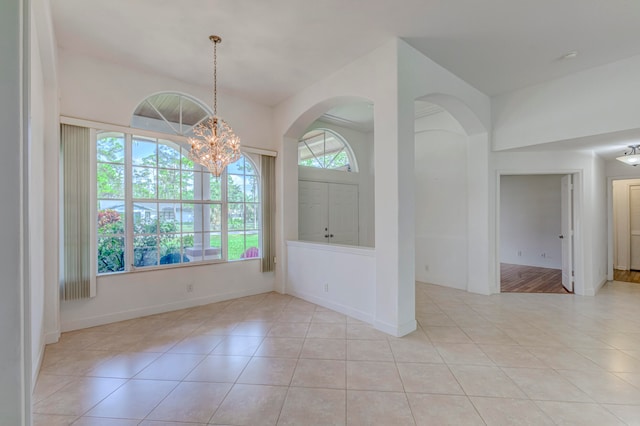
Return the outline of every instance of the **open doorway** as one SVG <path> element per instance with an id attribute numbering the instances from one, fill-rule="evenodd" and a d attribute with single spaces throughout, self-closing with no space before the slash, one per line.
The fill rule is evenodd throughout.
<path id="1" fill-rule="evenodd" d="M 549 293 L 565 294 L 574 292 L 573 253 L 573 177 L 569 174 L 539 174 L 535 175 L 501 175 L 500 180 L 500 292 Z"/>
<path id="2" fill-rule="evenodd" d="M 640 179 L 613 180 L 613 241 L 614 245 L 613 256 L 613 279 L 617 281 L 640 283 Z"/>

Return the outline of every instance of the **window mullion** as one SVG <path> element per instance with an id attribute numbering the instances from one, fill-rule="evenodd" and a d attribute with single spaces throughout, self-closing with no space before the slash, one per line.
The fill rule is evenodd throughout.
<path id="1" fill-rule="evenodd" d="M 133 269 L 134 257 L 133 249 L 134 245 L 133 206 L 132 163 L 132 135 L 128 133 L 125 136 L 125 222 L 126 226 L 125 235 L 125 271 L 129 271 Z"/>

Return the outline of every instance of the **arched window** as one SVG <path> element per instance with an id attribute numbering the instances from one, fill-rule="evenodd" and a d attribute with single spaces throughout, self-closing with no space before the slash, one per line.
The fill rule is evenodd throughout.
<path id="1" fill-rule="evenodd" d="M 150 96 L 141 102 L 134 111 L 131 121 L 131 127 L 141 129 L 170 134 L 174 134 L 182 136 L 191 136 L 195 126 L 212 114 L 211 110 L 204 104 L 198 100 L 189 96 L 183 94 L 172 92 L 161 92 Z"/>
<path id="2" fill-rule="evenodd" d="M 298 165 L 308 167 L 337 170 L 349 172 L 358 172 L 356 159 L 351 148 L 345 139 L 336 132 L 326 129 L 317 129 L 306 133 L 298 144 Z"/>
<path id="3" fill-rule="evenodd" d="M 260 179 L 256 164 L 246 155 L 228 166 L 220 178 L 213 177 L 207 170 L 188 159 L 188 149 L 179 140 L 108 131 L 98 131 L 96 140 L 97 220 L 97 260 L 99 273 L 119 272 L 170 264 L 247 259 L 260 257 Z M 188 130 L 185 123 L 184 119 L 178 119 L 179 129 Z M 176 117 L 159 111 L 164 118 Z M 159 99 L 157 94 L 149 99 Z M 176 105 L 186 105 L 181 101 Z"/>

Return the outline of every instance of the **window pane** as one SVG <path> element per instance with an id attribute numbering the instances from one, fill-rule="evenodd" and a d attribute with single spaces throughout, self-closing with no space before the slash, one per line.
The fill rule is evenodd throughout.
<path id="1" fill-rule="evenodd" d="M 164 264 L 181 263 L 181 234 L 162 234 L 159 238 L 160 260 L 160 264 Z"/>
<path id="2" fill-rule="evenodd" d="M 260 257 L 259 246 L 259 242 L 258 231 L 250 231 L 245 233 L 245 244 L 246 248 L 241 258 L 247 259 L 250 258 L 256 258 Z"/>
<path id="3" fill-rule="evenodd" d="M 98 215 L 97 220 L 98 234 L 103 235 L 120 234 L 124 234 L 124 214 L 112 208 L 106 208 L 108 207 L 101 208 L 102 202 L 99 201 L 98 206 Z"/>
<path id="4" fill-rule="evenodd" d="M 228 203 L 228 230 L 240 230 L 244 229 L 244 204 L 238 203 Z"/>
<path id="5" fill-rule="evenodd" d="M 98 273 L 102 273 L 119 272 L 124 271 L 124 237 L 99 237 L 97 243 Z"/>
<path id="6" fill-rule="evenodd" d="M 257 176 L 245 176 L 245 202 L 259 202 L 259 191 L 258 184 L 259 182 Z"/>
<path id="7" fill-rule="evenodd" d="M 201 209 L 200 205 L 195 206 L 194 204 L 182 204 L 181 214 L 181 218 L 182 232 L 194 232 L 194 207 Z"/>
<path id="8" fill-rule="evenodd" d="M 205 206 L 206 209 L 208 209 L 209 219 L 208 224 L 209 222 L 209 228 L 207 231 L 222 231 L 222 204 L 210 204 L 209 206 Z"/>
<path id="9" fill-rule="evenodd" d="M 97 160 L 101 162 L 124 163 L 124 152 L 125 140 L 123 134 L 103 133 L 98 136 L 97 143 Z"/>
<path id="10" fill-rule="evenodd" d="M 241 259 L 242 254 L 245 252 L 245 248 L 244 231 L 237 231 L 235 232 L 229 232 L 228 237 L 228 260 L 236 260 Z"/>
<path id="11" fill-rule="evenodd" d="M 188 234 L 182 234 L 182 240 L 183 256 L 189 261 L 198 261 L 202 260 L 202 254 L 199 252 L 196 253 L 196 250 L 194 250 L 194 234 L 190 233 Z"/>
<path id="12" fill-rule="evenodd" d="M 204 244 L 205 250 L 205 260 L 216 260 L 222 258 L 222 252 L 221 247 L 222 249 L 221 238 L 221 233 L 217 232 L 208 234 L 209 238 L 208 244 Z"/>
<path id="13" fill-rule="evenodd" d="M 182 171 L 182 186 L 181 184 L 182 193 L 181 191 L 182 200 L 194 200 L 194 172 Z"/>
<path id="14" fill-rule="evenodd" d="M 157 250 L 158 238 L 155 236 L 136 236 L 134 239 L 134 266 L 139 267 L 158 265 L 158 248 Z"/>
<path id="15" fill-rule="evenodd" d="M 97 198 L 105 198 L 124 199 L 124 165 L 119 165 L 104 163 L 98 163 L 96 172 L 97 186 Z"/>
<path id="16" fill-rule="evenodd" d="M 157 145 L 154 139 L 144 138 L 135 135 L 133 142 L 132 149 L 132 161 L 134 165 L 142 165 L 156 167 L 157 165 Z"/>
<path id="17" fill-rule="evenodd" d="M 193 161 L 188 158 L 188 155 L 189 149 L 183 148 L 182 149 L 181 168 L 185 170 L 192 170 L 194 169 L 194 165 Z"/>
<path id="18" fill-rule="evenodd" d="M 227 166 L 227 173 L 230 174 L 244 174 L 244 170 L 245 162 L 244 156 L 241 156 L 236 162 L 232 163 Z"/>
<path id="19" fill-rule="evenodd" d="M 209 197 L 205 197 L 205 199 L 209 199 L 215 201 L 221 201 L 221 191 L 222 179 L 216 177 L 209 173 L 208 172 L 209 180 Z"/>
<path id="20" fill-rule="evenodd" d="M 245 175 L 257 175 L 256 171 L 253 165 L 250 160 L 248 160 L 245 156 Z"/>
<path id="21" fill-rule="evenodd" d="M 179 220 L 180 208 L 180 204 L 176 203 L 160 203 L 158 213 L 159 221 L 160 233 L 167 233 L 180 232 L 180 224 Z"/>
<path id="22" fill-rule="evenodd" d="M 157 212 L 157 203 L 133 203 L 133 214 L 134 234 L 156 234 L 157 232 L 158 217 Z"/>
<path id="23" fill-rule="evenodd" d="M 180 170 L 158 169 L 158 199 L 165 199 L 180 200 Z"/>
<path id="24" fill-rule="evenodd" d="M 158 145 L 158 167 L 174 169 L 180 169 L 180 147 L 176 143 L 168 141 L 161 141 Z"/>
<path id="25" fill-rule="evenodd" d="M 253 229 L 257 230 L 260 226 L 259 213 L 259 205 L 255 204 L 245 204 L 245 229 Z"/>
<path id="26" fill-rule="evenodd" d="M 227 200 L 230 201 L 240 202 L 244 201 L 244 185 L 243 176 L 239 175 L 229 174 L 227 177 Z"/>
<path id="27" fill-rule="evenodd" d="M 145 167 L 133 167 L 132 175 L 133 179 L 133 198 L 150 199 L 156 199 L 156 169 Z"/>

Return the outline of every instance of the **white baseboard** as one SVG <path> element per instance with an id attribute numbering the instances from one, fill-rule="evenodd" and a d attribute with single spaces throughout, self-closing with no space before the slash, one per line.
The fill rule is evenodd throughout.
<path id="1" fill-rule="evenodd" d="M 397 337 L 401 337 L 406 335 L 416 330 L 417 328 L 417 321 L 413 320 L 399 325 L 398 326 L 381 321 L 375 321 L 373 325 L 377 329 L 393 336 Z"/>
<path id="2" fill-rule="evenodd" d="M 189 308 L 232 299 L 264 293 L 272 291 L 271 287 L 267 289 L 263 288 L 255 288 L 237 292 L 231 292 L 190 299 L 159 305 L 149 306 L 141 308 L 111 313 L 109 314 L 69 321 L 62 321 L 61 326 L 61 331 L 64 332 L 87 328 L 135 318 Z"/>
<path id="3" fill-rule="evenodd" d="M 44 343 L 47 344 L 57 343 L 59 341 L 61 333 L 60 330 L 58 330 L 53 332 L 45 333 L 44 338 Z"/>
<path id="4" fill-rule="evenodd" d="M 290 290 L 287 293 L 291 295 L 326 308 L 336 311 L 351 317 L 368 323 L 373 325 L 374 319 L 373 314 L 369 313 L 323 298 L 308 293 Z"/>
<path id="5" fill-rule="evenodd" d="M 45 344 L 44 341 L 39 349 L 37 358 L 33 364 L 31 374 L 32 372 L 32 380 L 31 384 L 32 386 L 31 391 L 33 392 L 35 388 L 37 379 L 40 371 L 43 360 L 45 348 Z"/>

